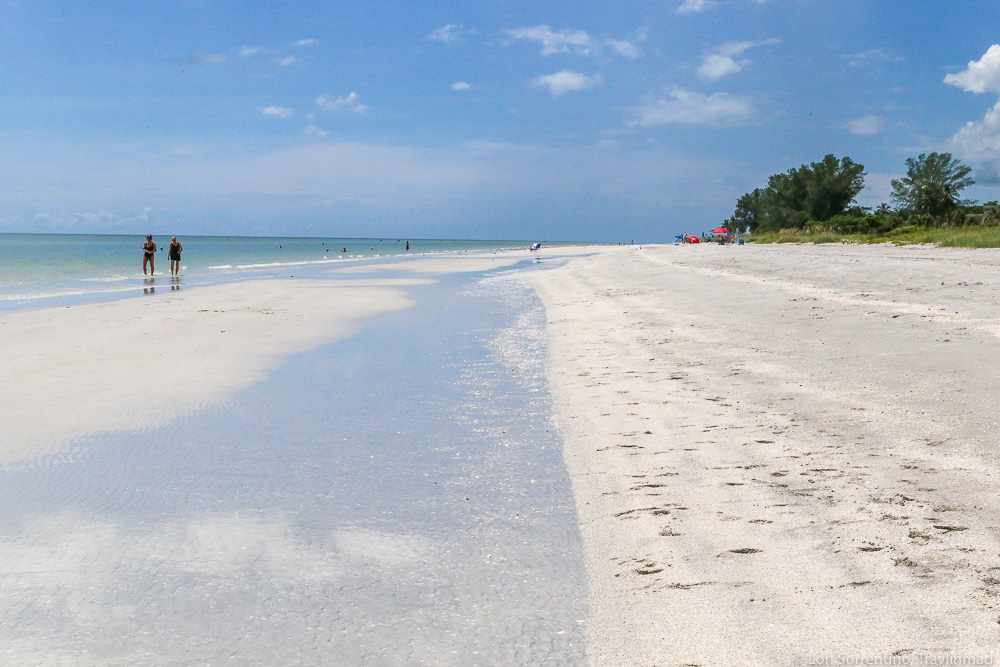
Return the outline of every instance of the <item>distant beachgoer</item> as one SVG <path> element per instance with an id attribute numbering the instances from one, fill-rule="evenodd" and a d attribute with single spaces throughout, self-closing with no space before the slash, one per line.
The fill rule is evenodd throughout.
<path id="1" fill-rule="evenodd" d="M 410 248 L 410 246 L 409 241 L 406 241 L 406 245 L 405 249 L 408 251 Z"/>
<path id="2" fill-rule="evenodd" d="M 168 258 L 170 261 L 171 276 L 177 276 L 179 272 L 179 264 L 181 257 L 181 253 L 183 249 L 181 243 L 177 241 L 177 237 L 173 236 L 168 248 Z"/>
<path id="3" fill-rule="evenodd" d="M 146 241 L 142 247 L 144 255 L 143 256 L 143 271 L 145 276 L 147 272 L 147 264 L 149 267 L 149 274 L 151 275 L 155 272 L 154 263 L 154 255 L 157 250 L 157 245 L 153 242 L 151 234 L 146 236 Z"/>

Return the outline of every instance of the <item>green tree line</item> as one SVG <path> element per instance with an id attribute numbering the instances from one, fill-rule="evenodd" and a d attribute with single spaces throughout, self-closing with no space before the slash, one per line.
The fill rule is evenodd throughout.
<path id="1" fill-rule="evenodd" d="M 893 207 L 885 203 L 873 209 L 857 205 L 856 198 L 864 187 L 865 167 L 848 157 L 839 158 L 829 153 L 822 159 L 769 177 L 766 185 L 741 196 L 737 201 L 734 213 L 723 225 L 730 230 L 758 234 L 790 229 L 826 228 L 843 233 L 882 233 L 908 225 L 925 227 L 967 224 L 971 221 L 998 224 L 998 215 L 970 217 L 982 213 L 982 208 L 960 199 L 961 191 L 975 182 L 970 176 L 972 170 L 948 153 L 933 152 L 906 159 L 906 176 L 891 182 Z"/>

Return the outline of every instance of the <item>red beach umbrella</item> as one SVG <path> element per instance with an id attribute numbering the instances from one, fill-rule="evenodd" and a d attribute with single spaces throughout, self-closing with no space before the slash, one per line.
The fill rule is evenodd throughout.
<path id="1" fill-rule="evenodd" d="M 721 228 L 714 229 L 711 233 L 716 234 L 729 234 L 730 230 L 723 228 L 719 227 Z"/>

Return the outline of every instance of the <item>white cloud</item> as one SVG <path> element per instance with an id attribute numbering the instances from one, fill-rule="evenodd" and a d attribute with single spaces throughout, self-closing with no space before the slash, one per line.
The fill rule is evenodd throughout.
<path id="1" fill-rule="evenodd" d="M 459 81 L 454 83 L 450 85 L 451 90 L 456 91 L 460 91 L 469 90 L 470 86 L 468 83 Z"/>
<path id="2" fill-rule="evenodd" d="M 947 75 L 944 79 L 944 83 L 958 87 L 967 92 L 979 93 L 990 92 L 1000 92 L 1000 44 L 993 44 L 978 61 L 970 61 L 966 70 L 958 73 Z"/>
<path id="3" fill-rule="evenodd" d="M 727 75 L 737 73 L 752 63 L 750 60 L 742 57 L 743 53 L 749 49 L 761 46 L 779 44 L 780 40 L 775 38 L 756 42 L 750 41 L 728 42 L 720 45 L 705 57 L 697 71 L 700 78 L 707 81 L 715 81 Z"/>
<path id="4" fill-rule="evenodd" d="M 971 163 L 976 170 L 977 179 L 981 182 L 1000 183 L 1000 101 L 988 111 L 981 121 L 969 121 L 953 136 L 950 142 L 953 151 L 961 157 Z M 970 61 L 964 71 L 947 75 L 944 79 L 944 83 L 955 86 L 967 92 L 979 93 L 1000 92 L 1000 44 L 993 44 L 978 61 Z"/>
<path id="5" fill-rule="evenodd" d="M 304 38 L 306 39 L 301 39 L 295 42 L 293 46 L 299 48 L 316 44 L 317 40 L 313 38 Z"/>
<path id="6" fill-rule="evenodd" d="M 282 67 L 288 66 L 294 63 L 297 59 L 293 56 L 287 56 L 275 59 L 275 64 Z"/>
<path id="7" fill-rule="evenodd" d="M 326 136 L 330 133 L 328 130 L 323 130 L 319 128 L 313 123 L 305 128 L 304 132 L 309 135 L 313 136 L 317 136 L 321 137 Z"/>
<path id="8" fill-rule="evenodd" d="M 631 42 L 626 40 L 617 40 L 609 39 L 605 41 L 616 53 L 624 57 L 632 59 L 638 58 L 641 56 L 641 52 L 638 47 Z"/>
<path id="9" fill-rule="evenodd" d="M 854 67 L 859 67 L 874 63 L 884 62 L 889 63 L 899 62 L 904 59 L 900 56 L 886 52 L 881 49 L 872 49 L 867 51 L 850 56 L 849 66 Z"/>
<path id="10" fill-rule="evenodd" d="M 727 75 L 737 73 L 752 62 L 746 59 L 737 60 L 729 56 L 725 56 L 721 54 L 715 53 L 706 56 L 697 71 L 700 78 L 709 81 L 714 81 Z"/>
<path id="11" fill-rule="evenodd" d="M 532 27 L 524 27 L 505 31 L 514 40 L 525 40 L 539 42 L 542 46 L 542 55 L 550 55 L 558 53 L 574 52 L 583 55 L 589 55 L 594 47 L 593 40 L 586 31 L 564 29 L 557 31 L 553 31 L 550 26 L 543 25 Z"/>
<path id="12" fill-rule="evenodd" d="M 709 9 L 717 4 L 711 0 L 685 0 L 685 2 L 676 9 L 676 13 L 681 14 L 697 13 Z"/>
<path id="13" fill-rule="evenodd" d="M 97 223 L 109 223 L 113 221 L 117 218 L 117 214 L 102 210 L 97 212 L 87 212 L 77 213 L 76 215 L 78 219 L 86 223 L 92 224 Z"/>
<path id="14" fill-rule="evenodd" d="M 707 95 L 678 88 L 674 88 L 666 99 L 662 98 L 654 100 L 632 110 L 629 125 L 645 127 L 672 124 L 702 125 L 724 127 L 745 124 L 753 115 L 755 110 L 750 98 L 722 93 Z"/>
<path id="15" fill-rule="evenodd" d="M 577 91 L 592 87 L 601 83 L 600 75 L 595 74 L 593 77 L 567 70 L 552 74 L 538 77 L 534 80 L 534 84 L 540 86 L 548 88 L 550 93 L 553 97 L 558 97 L 567 92 Z"/>
<path id="16" fill-rule="evenodd" d="M 293 114 L 293 109 L 277 106 L 269 106 L 259 109 L 260 113 L 265 116 L 274 118 L 285 119 L 290 118 Z"/>
<path id="17" fill-rule="evenodd" d="M 427 37 L 428 40 L 437 41 L 448 44 L 463 41 L 465 37 L 475 33 L 474 29 L 466 29 L 462 23 L 456 24 L 449 23 L 432 31 Z"/>
<path id="18" fill-rule="evenodd" d="M 994 183 L 1000 182 L 1000 101 L 988 111 L 982 121 L 969 121 L 951 138 L 951 145 L 955 153 L 972 164 L 976 168 L 977 176 L 980 181 Z"/>
<path id="19" fill-rule="evenodd" d="M 345 110 L 360 114 L 367 112 L 370 107 L 361 103 L 360 98 L 357 93 L 352 91 L 349 95 L 333 99 L 327 94 L 321 95 L 316 99 L 316 104 L 322 108 L 329 111 L 336 111 Z"/>
<path id="20" fill-rule="evenodd" d="M 870 136 L 880 133 L 884 124 L 884 118 L 877 115 L 869 114 L 858 118 L 849 120 L 842 126 L 856 136 Z"/>
<path id="21" fill-rule="evenodd" d="M 243 46 L 238 53 L 239 57 L 246 58 L 260 53 L 261 49 L 260 47 L 251 47 Z"/>

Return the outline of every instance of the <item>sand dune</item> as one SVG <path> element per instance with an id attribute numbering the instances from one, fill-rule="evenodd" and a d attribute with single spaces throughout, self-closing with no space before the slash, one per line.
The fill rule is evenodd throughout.
<path id="1" fill-rule="evenodd" d="M 585 542 L 591 606 L 587 629 L 588 654 L 593 664 L 808 664 L 847 656 L 984 657 L 997 645 L 1000 614 L 1000 440 L 996 370 L 1000 361 L 1000 252 L 944 249 L 840 246 L 653 247 L 610 249 L 531 276 L 549 314 L 550 378 Z"/>

